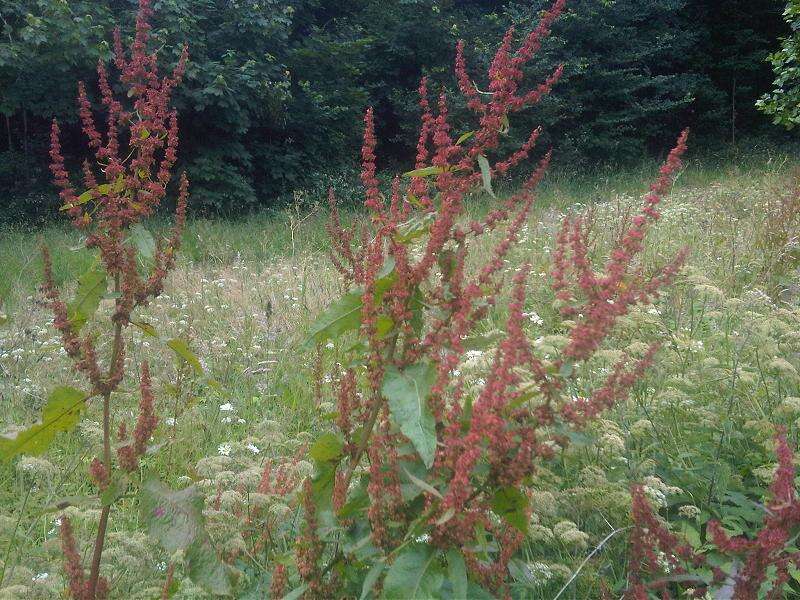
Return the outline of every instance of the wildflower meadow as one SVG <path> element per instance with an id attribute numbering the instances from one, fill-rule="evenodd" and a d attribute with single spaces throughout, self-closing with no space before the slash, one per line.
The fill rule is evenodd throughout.
<path id="1" fill-rule="evenodd" d="M 295 191 L 291 202 L 276 210 L 230 219 L 193 212 L 194 182 L 182 167 L 182 86 L 195 75 L 192 39 L 167 51 L 152 26 L 162 3 L 140 0 L 131 36 L 117 28 L 96 71 L 97 90 L 78 82 L 74 119 L 86 143 L 80 159 L 65 152 L 70 122 L 51 120 L 48 158 L 60 213 L 45 225 L 0 228 L 0 403 L 0 598 L 439 599 L 770 599 L 800 597 L 800 502 L 795 481 L 800 404 L 799 162 L 790 152 L 770 147 L 718 163 L 693 152 L 694 132 L 677 121 L 661 155 L 632 168 L 587 174 L 556 164 L 560 141 L 536 126 L 517 139 L 518 118 L 535 112 L 557 93 L 568 66 L 534 70 L 559 21 L 574 18 L 568 1 L 554 0 L 526 30 L 510 27 L 494 44 L 486 65 L 472 65 L 465 42 L 452 45 L 452 87 L 444 88 L 433 74 L 417 82 L 415 157 L 395 169 L 382 159 L 381 105 L 367 107 L 360 122 L 359 175 Z"/>

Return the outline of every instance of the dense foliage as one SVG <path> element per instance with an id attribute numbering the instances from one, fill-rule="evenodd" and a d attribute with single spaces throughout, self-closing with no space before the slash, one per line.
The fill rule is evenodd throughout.
<path id="1" fill-rule="evenodd" d="M 48 468 L 39 456 L 77 429 L 97 403 L 101 412 L 98 441 L 88 449 L 83 495 L 63 498 L 54 505 L 64 585 L 53 592 L 79 600 L 99 600 L 126 594 L 111 554 L 113 515 L 135 508 L 144 543 L 155 540 L 167 559 L 155 581 L 162 597 L 181 596 L 184 580 L 213 596 L 292 598 L 524 598 L 538 585 L 533 570 L 550 573 L 546 537 L 588 551 L 588 536 L 572 519 L 541 525 L 554 511 L 554 492 L 575 493 L 556 479 L 545 481 L 552 467 L 574 476 L 566 462 L 616 449 L 619 466 L 579 470 L 585 487 L 602 489 L 616 475 L 616 495 L 588 498 L 589 512 L 611 529 L 557 591 L 560 597 L 604 544 L 616 536 L 627 539 L 626 558 L 609 564 L 614 573 L 597 572 L 592 597 L 648 600 L 652 597 L 780 598 L 796 591 L 800 518 L 792 445 L 797 424 L 774 426 L 771 392 L 757 353 L 774 355 L 765 370 L 784 373 L 790 390 L 796 390 L 797 368 L 781 355 L 797 345 L 797 329 L 778 320 L 782 344 L 741 345 L 754 350 L 767 400 L 760 427 L 736 438 L 752 444 L 771 436 L 761 449 L 779 461 L 757 475 L 770 486 L 746 487 L 756 472 L 724 473 L 723 433 L 683 453 L 638 460 L 606 415 L 618 406 L 623 416 L 654 365 L 663 346 L 674 352 L 682 346 L 648 326 L 665 305 L 680 309 L 669 295 L 690 255 L 689 248 L 664 249 L 651 244 L 687 146 L 688 130 L 682 132 L 647 192 L 601 231 L 595 208 L 564 215 L 546 243 L 546 266 L 536 274 L 530 256 L 513 264 L 508 258 L 524 233 L 552 152 L 540 149 L 544 129 L 533 126 L 514 148 L 515 132 L 531 107 L 543 104 L 567 71 L 561 63 L 532 83 L 526 76 L 566 5 L 557 0 L 519 40 L 509 27 L 482 76 L 474 75 L 461 40 L 455 48 L 454 74 L 460 105 L 445 91 L 431 93 L 436 76 L 422 77 L 418 86 L 420 121 L 412 170 L 394 178 L 385 194 L 378 178 L 375 109 L 365 110 L 360 173 L 366 217 L 351 227 L 342 223 L 334 192 L 330 189 L 329 255 L 343 293 L 308 323 L 306 340 L 294 350 L 315 357 L 311 381 L 303 393 L 314 410 L 314 438 L 249 470 L 246 480 L 222 473 L 180 477 L 176 488 L 164 483 L 152 462 L 165 453 L 171 463 L 183 384 L 228 393 L 193 352 L 188 337 L 167 338 L 141 315 L 161 294 L 184 237 L 189 179 L 180 177 L 175 224 L 166 236 L 153 236 L 145 223 L 168 194 L 178 150 L 178 112 L 171 102 L 187 71 L 187 46 L 176 45 L 172 73 L 161 76 L 154 46 L 165 32 L 151 29 L 151 0 L 141 0 L 129 51 L 115 28 L 110 61 L 98 60 L 97 77 L 103 127 L 83 81 L 77 85 L 78 120 L 94 157 L 83 161 L 79 188 L 64 161 L 60 121 L 50 124 L 50 168 L 64 211 L 79 231 L 91 264 L 77 280 L 70 303 L 56 280 L 53 255 L 43 248 L 42 305 L 50 310 L 63 352 L 81 383 L 52 387 L 34 425 L 12 428 L 0 436 L 0 459 L 24 472 Z M 767 237 L 757 236 L 763 268 L 754 273 L 762 300 L 791 299 L 787 291 L 799 193 L 793 189 L 765 213 Z M 148 341 L 138 374 L 128 355 L 138 332 L 172 350 L 180 363 L 176 383 L 153 380 Z M 254 84 L 252 97 L 226 97 L 227 66 L 244 79 L 268 77 L 251 59 L 217 65 L 206 82 L 234 113 L 265 90 Z M 171 440 L 155 443 L 162 434 L 156 386 L 174 397 Z M 533 157 L 539 158 L 516 193 L 500 199 L 494 189 Z M 545 322 L 529 305 L 536 295 L 555 335 L 531 337 L 529 325 Z M 78 515 L 80 506 L 94 507 L 91 551 L 85 544 Z M 468 214 L 467 198 L 481 193 L 497 201 L 479 217 Z M 779 378 L 776 395 L 782 412 L 800 412 L 800 399 L 786 395 Z M 692 498 L 664 522 L 668 494 Z M 212 465 L 231 466 L 232 444 L 220 444 Z M 738 353 L 733 360 L 730 396 L 742 376 Z M 689 458 L 699 465 L 676 473 L 670 462 Z M 133 410 L 127 384 L 138 378 L 138 408 Z M 703 283 L 694 290 L 719 299 L 724 293 Z M 0 572 L 2 584 L 17 528 L 17 520 Z M 705 475 L 698 456 L 711 451 L 712 471 Z M 593 448 L 587 433 L 598 426 L 607 430 Z M 131 569 L 140 583 L 154 584 L 145 569 Z M 28 592 L 23 585 L 3 588 L 12 598 Z M 683 490 L 651 473 L 658 471 L 682 482 Z M 800 320 L 787 300 L 780 316 Z M 632 425 L 641 432 L 655 427 L 647 418 Z M 683 387 L 694 384 L 681 360 Z M 253 457 L 262 451 L 251 440 L 244 447 Z M 168 318 L 167 327 L 187 326 L 187 320 Z M 472 130 L 460 126 L 465 113 L 472 115 Z M 208 484 L 216 486 L 214 500 L 206 502 Z M 326 351 L 338 349 L 337 361 L 326 360 Z M 202 93 L 191 106 L 205 111 Z M 35 585 L 51 575 L 30 577 Z M 220 543 L 233 531 L 233 544 Z M 218 411 L 235 412 L 230 402 Z"/>
<path id="2" fill-rule="evenodd" d="M 765 113 L 772 116 L 776 124 L 780 124 L 790 129 L 794 128 L 800 121 L 800 3 L 795 0 L 789 0 L 784 13 L 784 17 L 791 30 L 791 34 L 783 39 L 779 50 L 768 57 L 775 73 L 774 89 L 759 100 L 758 105 Z"/>
<path id="3" fill-rule="evenodd" d="M 488 67 L 494 41 L 513 23 L 521 35 L 532 27 L 545 1 L 405 0 L 400 2 L 307 0 L 221 1 L 161 0 L 152 35 L 163 44 L 159 57 L 167 65 L 176 60 L 175 49 L 187 41 L 193 48 L 183 88 L 174 97 L 184 132 L 182 163 L 195 185 L 195 210 L 231 212 L 273 204 L 277 195 L 311 185 L 312 175 L 346 171 L 358 146 L 358 122 L 367 104 L 374 107 L 383 166 L 412 157 L 417 106 L 411 91 L 423 74 L 435 85 L 455 86 L 451 70 L 455 40 L 464 39 L 475 70 Z M 753 102 L 770 87 L 771 73 L 764 59 L 786 32 L 779 0 L 712 2 L 708 0 L 573 0 L 553 33 L 554 41 L 530 69 L 535 77 L 564 62 L 563 86 L 533 114 L 521 118 L 510 133 L 509 143 L 520 143 L 530 126 L 543 122 L 548 136 L 558 140 L 556 162 L 636 159 L 649 152 L 664 153 L 663 138 L 679 124 L 689 125 L 708 141 L 729 142 L 758 131 L 768 120 L 755 112 Z M 135 5 L 131 0 L 79 1 L 11 0 L 0 9 L 0 111 L 5 116 L 0 144 L 0 188 L 17 198 L 3 219 L 48 212 L 56 205 L 45 190 L 46 165 L 41 161 L 52 117 L 64 120 L 66 158 L 78 151 L 79 134 L 67 91 L 75 79 L 92 80 L 96 61 L 110 59 L 110 47 L 103 41 L 116 21 L 131 35 Z M 468 116 L 461 105 L 451 108 L 457 124 Z"/>

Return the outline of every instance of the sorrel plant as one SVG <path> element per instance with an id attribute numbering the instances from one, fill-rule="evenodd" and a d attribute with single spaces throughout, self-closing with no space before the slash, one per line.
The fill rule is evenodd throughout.
<path id="1" fill-rule="evenodd" d="M 677 273 L 686 252 L 646 277 L 639 261 L 648 229 L 659 217 L 658 206 L 679 166 L 688 133 L 682 133 L 653 186 L 603 265 L 593 263 L 583 218 L 566 218 L 557 237 L 551 279 L 561 315 L 569 321 L 569 343 L 555 359 L 538 358 L 523 331 L 528 266 L 522 264 L 513 275 L 505 333 L 479 391 L 467 390 L 457 369 L 468 347 L 480 342 L 479 326 L 505 285 L 504 260 L 531 211 L 537 187 L 551 159 L 547 151 L 519 191 L 478 220 L 465 220 L 465 196 L 481 186 L 494 198 L 492 183 L 531 157 L 541 130 L 535 129 L 521 148 L 507 157 L 494 157 L 514 113 L 538 102 L 559 81 L 561 66 L 532 91 L 520 91 L 523 69 L 542 44 L 565 2 L 557 0 L 514 51 L 514 29 L 508 30 L 489 68 L 487 94 L 481 95 L 468 74 L 462 44 L 457 47 L 455 69 L 460 90 L 478 121 L 477 129 L 457 135 L 448 123 L 448 103 L 444 91 L 432 104 L 426 78 L 419 87 L 422 116 L 415 169 L 393 180 L 388 197 L 381 192 L 376 176 L 373 110 L 366 111 L 361 175 L 370 222 L 359 231 L 342 227 L 331 191 L 331 260 L 351 290 L 319 316 L 310 331 L 308 346 L 344 341 L 349 334 L 349 361 L 339 382 L 336 430 L 323 434 L 309 449 L 317 470 L 300 491 L 304 521 L 290 569 L 282 548 L 292 544 L 291 533 L 276 541 L 272 529 L 268 556 L 281 563 L 273 576 L 272 595 L 279 598 L 289 587 L 309 598 L 326 598 L 381 591 L 385 597 L 506 597 L 509 562 L 522 544 L 531 513 L 527 491 L 538 462 L 568 443 L 568 433 L 624 397 L 653 359 L 655 345 L 641 359 L 623 359 L 591 394 L 576 399 L 571 392 L 573 379 L 611 333 L 616 320 L 635 305 L 652 302 Z M 487 261 L 476 265 L 472 250 L 493 230 L 504 230 Z"/>
<path id="2" fill-rule="evenodd" d="M 114 95 L 106 65 L 99 61 L 97 69 L 101 105 L 106 117 L 105 136 L 97 128 L 93 108 L 83 82 L 78 84 L 78 101 L 81 124 L 96 162 L 83 161 L 81 194 L 76 191 L 62 155 L 59 124 L 53 121 L 51 139 L 51 169 L 65 211 L 85 237 L 85 247 L 97 257 L 92 267 L 78 279 L 74 301 L 64 302 L 54 279 L 49 249 L 43 247 L 44 278 L 43 291 L 54 318 L 53 325 L 60 332 L 63 347 L 88 385 L 83 391 L 70 387 L 57 387 L 49 397 L 40 423 L 1 441 L 0 449 L 6 459 L 18 454 L 38 454 L 46 449 L 56 432 L 74 428 L 87 403 L 98 398 L 102 405 L 102 455 L 92 460 L 88 475 L 98 490 L 101 512 L 87 572 L 68 517 L 60 517 L 60 532 L 70 596 L 88 600 L 109 596 L 109 582 L 99 574 L 111 507 L 127 490 L 157 424 L 148 362 L 141 363 L 139 415 L 135 423 L 112 419 L 112 405 L 125 374 L 126 338 L 133 312 L 161 293 L 166 275 L 174 264 L 185 221 L 189 182 L 184 175 L 180 180 L 175 223 L 167 238 L 156 242 L 141 222 L 159 206 L 166 194 L 177 156 L 178 128 L 176 111 L 170 107 L 171 94 L 182 79 L 188 55 L 185 46 L 171 75 L 159 76 L 156 55 L 148 52 L 150 1 L 140 0 L 135 36 L 129 52 L 125 51 L 119 29 L 114 34 L 114 64 L 126 95 L 122 101 Z M 114 299 L 105 331 L 95 317 L 103 299 Z"/>

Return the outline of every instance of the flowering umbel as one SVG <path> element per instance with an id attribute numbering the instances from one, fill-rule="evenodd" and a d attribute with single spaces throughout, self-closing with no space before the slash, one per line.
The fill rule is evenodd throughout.
<path id="1" fill-rule="evenodd" d="M 166 275 L 173 266 L 185 223 L 189 181 L 184 174 L 180 178 L 175 224 L 166 239 L 155 242 L 140 222 L 153 213 L 166 195 L 177 155 L 178 129 L 177 112 L 170 107 L 171 94 L 183 77 L 188 54 L 185 46 L 171 75 L 159 76 L 156 55 L 148 51 L 150 0 L 140 0 L 133 43 L 129 55 L 124 49 L 119 28 L 114 33 L 114 63 L 129 100 L 116 99 L 105 63 L 99 62 L 97 68 L 101 104 L 106 116 L 105 133 L 99 130 L 84 82 L 78 84 L 78 102 L 81 125 L 99 168 L 84 160 L 82 172 L 83 193 L 77 193 L 69 176 L 61 150 L 59 124 L 53 121 L 50 152 L 52 173 L 63 203 L 62 209 L 85 234 L 86 249 L 99 252 L 99 262 L 79 280 L 77 300 L 69 304 L 63 301 L 54 280 L 49 252 L 43 247 L 44 292 L 54 315 L 54 325 L 61 335 L 63 346 L 77 369 L 88 381 L 91 390 L 85 396 L 103 398 L 103 457 L 92 460 L 90 477 L 102 492 L 110 486 L 113 470 L 110 398 L 123 380 L 126 351 L 124 331 L 129 326 L 132 312 L 161 293 Z M 62 536 L 72 597 L 91 600 L 107 595 L 107 583 L 98 575 L 111 503 L 104 502 L 88 575 L 85 579 L 69 524 Z M 125 422 L 118 423 L 118 466 L 129 472 L 136 470 L 157 423 L 148 363 L 142 364 L 140 413 L 129 441 Z M 85 334 L 81 330 L 108 292 L 109 279 L 113 286 L 114 309 L 110 319 L 110 356 L 104 365 L 100 359 L 101 347 L 97 330 Z M 149 270 L 141 272 L 142 262 Z"/>
<path id="2" fill-rule="evenodd" d="M 521 148 L 505 157 L 494 158 L 512 114 L 541 100 L 563 75 L 560 66 L 532 91 L 520 90 L 524 67 L 538 50 L 566 3 L 557 0 L 514 51 L 515 30 L 508 30 L 489 68 L 487 93 L 481 95 L 469 76 L 462 43 L 456 48 L 455 71 L 460 90 L 479 127 L 460 136 L 451 129 L 445 92 L 432 102 L 426 78 L 419 84 L 421 121 L 415 166 L 405 187 L 397 177 L 384 197 L 376 177 L 374 118 L 371 108 L 365 115 L 362 179 L 371 222 L 359 231 L 342 227 L 331 191 L 331 232 L 334 265 L 354 290 L 321 317 L 311 336 L 319 343 L 342 333 L 340 308 L 358 301 L 356 360 L 339 381 L 337 418 L 342 452 L 329 463 L 320 463 L 312 490 L 349 524 L 353 505 L 365 494 L 368 499 L 362 517 L 368 521 L 371 541 L 393 563 L 404 565 L 404 553 L 425 553 L 409 541 L 426 539 L 448 564 L 458 554 L 470 579 L 496 596 L 507 596 L 508 564 L 521 545 L 530 515 L 525 487 L 540 459 L 549 457 L 567 438 L 556 433 L 582 424 L 623 398 L 653 360 L 655 346 L 638 361 L 622 361 L 587 400 L 574 400 L 566 392 L 577 367 L 591 358 L 610 334 L 617 319 L 638 303 L 651 302 L 679 269 L 684 253 L 650 278 L 642 277 L 634 258 L 641 253 L 648 227 L 659 218 L 656 209 L 679 166 L 688 133 L 682 134 L 646 197 L 641 211 L 626 230 L 597 275 L 581 216 L 565 220 L 558 237 L 551 280 L 564 316 L 573 319 L 568 345 L 557 359 L 539 359 L 524 330 L 528 265 L 514 273 L 504 334 L 480 388 L 468 390 L 459 370 L 467 345 L 503 288 L 505 261 L 527 219 L 551 155 L 544 151 L 519 192 L 500 202 L 481 219 L 465 218 L 464 197 L 482 185 L 494 198 L 492 183 L 531 159 L 542 130 L 535 128 Z M 476 260 L 473 248 L 481 237 L 506 225 L 485 261 Z M 319 570 L 305 575 L 308 596 L 333 585 L 333 574 L 321 586 Z M 342 550 L 332 555 L 321 575 L 336 573 L 336 564 L 349 559 Z M 388 596 L 394 582 L 391 568 L 383 584 Z"/>

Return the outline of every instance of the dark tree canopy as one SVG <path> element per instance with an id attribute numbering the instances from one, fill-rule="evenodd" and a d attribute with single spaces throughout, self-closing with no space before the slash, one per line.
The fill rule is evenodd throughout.
<path id="1" fill-rule="evenodd" d="M 383 161 L 407 161 L 413 152 L 419 78 L 425 74 L 440 88 L 453 88 L 451 68 L 456 40 L 465 39 L 471 73 L 484 72 L 497 40 L 510 23 L 523 35 L 548 3 L 544 0 L 351 0 L 159 0 L 153 36 L 167 48 L 160 55 L 166 65 L 175 63 L 171 51 L 186 40 L 192 49 L 185 84 L 176 100 L 182 127 L 181 165 L 193 181 L 195 210 L 230 213 L 272 204 L 280 194 L 308 185 L 318 175 L 348 168 L 356 157 L 364 108 L 374 106 Z M 780 0 L 571 0 L 530 77 L 542 77 L 559 63 L 565 63 L 565 75 L 553 94 L 533 112 L 520 114 L 511 133 L 523 134 L 541 122 L 558 161 L 575 164 L 630 161 L 662 152 L 683 126 L 692 126 L 705 146 L 713 147 L 769 132 L 770 119 L 755 109 L 756 100 L 771 89 L 773 77 L 767 58 L 789 32 Z M 49 123 L 54 117 L 63 122 L 65 150 L 79 141 L 71 98 L 75 78 L 94 83 L 96 61 L 110 59 L 109 40 L 113 21 L 125 23 L 123 35 L 130 35 L 136 5 L 132 0 L 6 0 L 0 9 L 0 112 L 4 117 L 0 142 L 0 185 L 6 197 L 29 198 L 17 204 L 17 217 L 50 200 L 45 151 Z"/>

